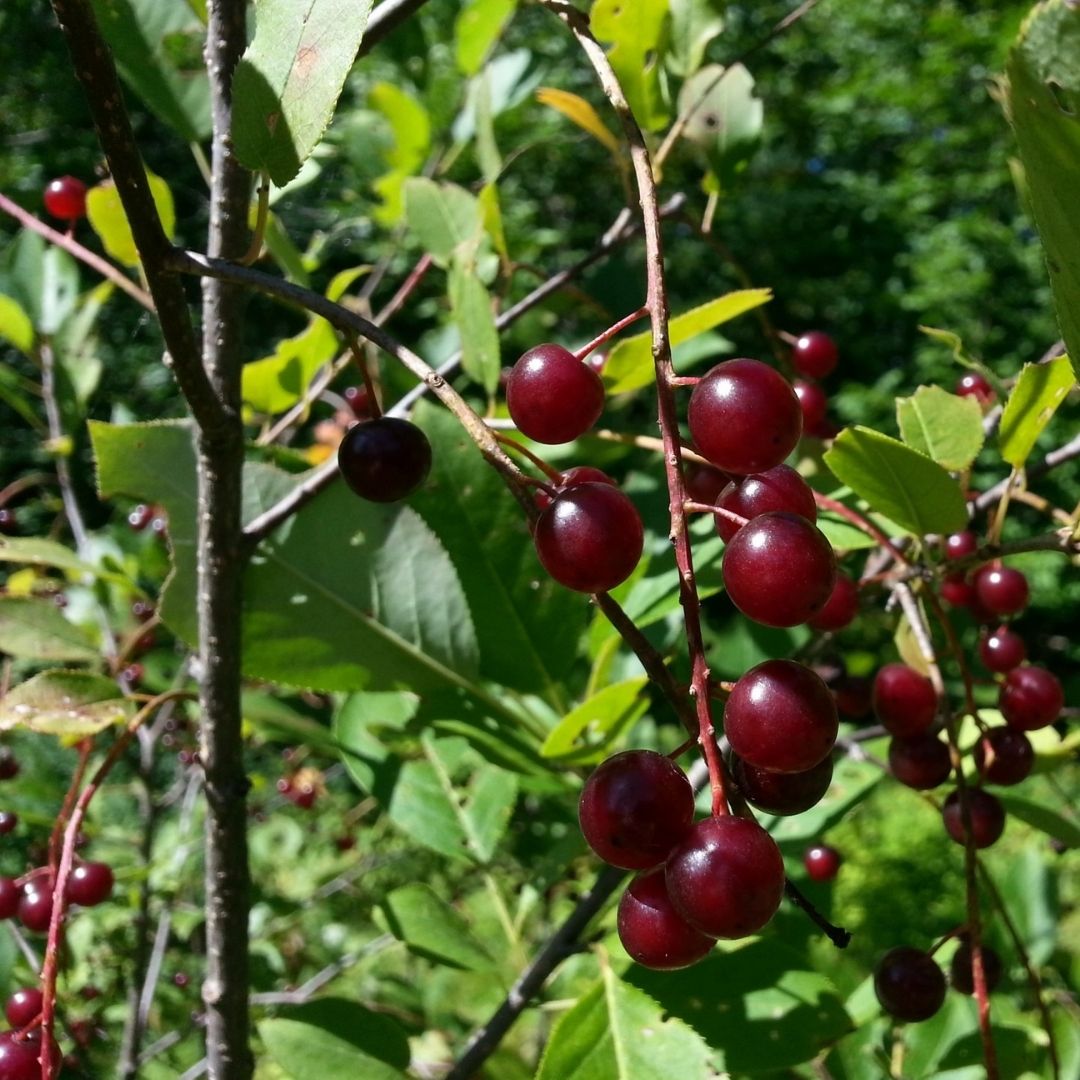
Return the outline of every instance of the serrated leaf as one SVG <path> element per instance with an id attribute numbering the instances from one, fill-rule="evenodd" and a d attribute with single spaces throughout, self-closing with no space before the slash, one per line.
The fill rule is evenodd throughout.
<path id="1" fill-rule="evenodd" d="M 430 148 L 431 126 L 429 113 L 421 103 L 400 88 L 390 83 L 380 82 L 373 87 L 368 96 L 369 106 L 388 120 L 393 137 L 393 146 L 382 153 L 390 170 L 372 183 L 384 204 L 377 209 L 375 216 L 382 224 L 392 225 L 399 221 L 404 211 L 404 186 L 406 179 L 420 170 Z"/>
<path id="2" fill-rule="evenodd" d="M 44 663 L 59 661 L 92 661 L 100 656 L 93 643 L 82 629 L 69 621 L 52 601 L 28 597 L 0 596 L 0 651 L 16 657 Z"/>
<path id="3" fill-rule="evenodd" d="M 87 193 L 87 218 L 109 255 L 125 266 L 137 266 L 141 260 L 119 195 L 112 180 L 107 180 L 91 188 Z M 175 209 L 171 190 L 164 179 L 147 170 L 147 178 L 154 203 L 166 237 L 171 240 L 175 234 Z"/>
<path id="4" fill-rule="evenodd" d="M 0 537 L 0 562 L 10 562 L 43 567 L 50 567 L 63 570 L 69 574 L 91 577 L 118 584 L 130 589 L 133 583 L 125 574 L 85 562 L 73 551 L 57 542 L 35 537 Z"/>
<path id="5" fill-rule="evenodd" d="M 772 290 L 765 288 L 733 291 L 672 318 L 669 324 L 669 331 L 672 347 L 678 346 L 772 299 Z M 608 393 L 622 393 L 651 384 L 655 380 L 651 348 L 651 332 L 645 332 L 622 340 L 612 349 L 601 373 Z"/>
<path id="6" fill-rule="evenodd" d="M 467 76 L 476 75 L 490 49 L 501 34 L 506 23 L 516 7 L 516 0 L 470 0 L 462 8 L 454 24 L 455 56 L 459 70 Z"/>
<path id="7" fill-rule="evenodd" d="M 1005 405 L 1000 424 L 998 439 L 1002 457 L 1016 468 L 1022 467 L 1040 435 L 1076 381 L 1068 357 L 1060 356 L 1045 363 L 1024 365 Z"/>
<path id="8" fill-rule="evenodd" d="M 367 26 L 372 0 L 263 0 L 258 4 L 255 35 L 238 64 L 233 80 L 232 140 L 239 160 L 252 171 L 266 171 L 279 188 L 293 179 L 321 139 L 329 123 Z"/>
<path id="9" fill-rule="evenodd" d="M 483 387 L 490 397 L 498 385 L 501 369 L 499 342 L 490 295 L 471 267 L 459 266 L 455 263 L 450 272 L 448 284 L 452 312 L 462 343 L 462 366 L 466 373 Z"/>
<path id="10" fill-rule="evenodd" d="M 908 445 L 936 461 L 950 471 L 963 471 L 972 464 L 982 447 L 984 439 L 981 407 L 973 398 L 953 395 L 936 386 L 920 386 L 912 397 L 896 399 L 897 418 L 902 438 Z"/>
<path id="11" fill-rule="evenodd" d="M 736 174 L 744 168 L 759 141 L 763 123 L 763 102 L 754 95 L 754 78 L 742 63 L 737 63 L 726 69 L 720 65 L 706 65 L 685 81 L 679 95 L 679 115 L 687 118 L 682 136 L 699 148 L 723 187 L 728 186 Z"/>
<path id="12" fill-rule="evenodd" d="M 918 536 L 933 533 L 946 533 L 961 530 L 968 520 L 965 500 L 959 485 L 944 468 L 924 455 L 885 435 L 864 427 L 845 428 L 824 455 L 825 463 L 839 480 L 847 485 L 874 510 L 884 514 L 902 528 Z"/>
<path id="13" fill-rule="evenodd" d="M 493 966 L 493 958 L 474 937 L 466 920 L 428 885 L 417 883 L 401 887 L 390 893 L 380 905 L 394 936 L 405 943 L 411 952 L 445 966 L 472 971 L 488 970 Z"/>
<path id="14" fill-rule="evenodd" d="M 655 131 L 666 124 L 670 114 L 661 75 L 666 43 L 668 0 L 635 0 L 634 4 L 621 0 L 595 0 L 590 12 L 590 28 L 598 40 L 609 44 L 608 58 L 617 75 L 636 120 L 644 131 Z"/>
<path id="15" fill-rule="evenodd" d="M 76 671 L 54 670 L 41 673 L 11 690 L 0 701 L 0 732 L 16 728 L 64 737 L 80 737 L 92 735 L 110 726 L 125 722 L 134 712 L 134 703 L 123 698 L 116 682 L 105 677 Z"/>
<path id="16" fill-rule="evenodd" d="M 17 301 L 9 296 L 0 294 L 0 337 L 6 340 L 25 355 L 30 355 L 34 342 L 34 330 L 30 318 Z"/>
<path id="17" fill-rule="evenodd" d="M 405 183 L 404 196 L 406 221 L 422 247 L 430 254 L 437 265 L 446 268 L 456 248 L 474 244 L 482 232 L 482 216 L 478 200 L 463 188 L 450 183 L 439 184 L 427 178 L 413 177 Z"/>
<path id="18" fill-rule="evenodd" d="M 260 1021 L 258 1030 L 270 1058 L 292 1080 L 325 1080 L 329 1077 L 362 1077 L 366 1080 L 403 1080 L 409 1063 L 409 1050 L 406 1034 L 397 1023 L 381 1012 L 374 1012 L 353 1001 L 336 998 L 321 998 L 315 1001 L 285 1010 L 274 1018 Z"/>
<path id="19" fill-rule="evenodd" d="M 621 149 L 619 141 L 601 119 L 591 104 L 580 96 L 557 88 L 542 87 L 536 91 L 536 100 L 560 113 L 599 142 L 615 155 L 619 154 Z"/>
<path id="20" fill-rule="evenodd" d="M 1009 815 L 1013 816 L 1071 848 L 1080 848 L 1080 826 L 1054 809 L 1008 793 L 997 792 L 997 796 Z"/>
<path id="21" fill-rule="evenodd" d="M 604 964 L 599 981 L 554 1026 L 535 1080 L 642 1080 L 647 1077 L 677 1077 L 681 1080 L 702 1080 L 711 1074 L 707 1064 L 708 1048 L 698 1035 L 639 989 L 620 979 Z"/>
<path id="22" fill-rule="evenodd" d="M 644 714 L 648 706 L 648 698 L 643 694 L 649 681 L 643 677 L 624 681 L 605 687 L 569 712 L 549 734 L 540 750 L 544 757 L 556 759 L 565 764 L 587 764 L 601 761 L 614 741 Z"/>
<path id="23" fill-rule="evenodd" d="M 338 344 L 334 330 L 324 318 L 313 317 L 306 328 L 298 335 L 280 341 L 272 354 L 244 365 L 242 373 L 242 397 L 244 402 L 257 412 L 270 416 L 286 411 L 302 398 L 319 369 L 336 355 Z"/>

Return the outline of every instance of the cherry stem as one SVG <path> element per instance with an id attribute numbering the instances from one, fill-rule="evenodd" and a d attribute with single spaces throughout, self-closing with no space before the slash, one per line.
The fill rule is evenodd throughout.
<path id="1" fill-rule="evenodd" d="M 44 473 L 33 473 L 20 478 L 12 482 L 0 490 L 0 507 L 4 506 L 9 501 L 24 491 L 39 485 L 57 484 L 58 480 L 54 477 Z"/>
<path id="2" fill-rule="evenodd" d="M 237 261 L 241 264 L 246 266 L 254 264 L 259 258 L 262 252 L 268 214 L 270 183 L 268 174 L 264 171 L 260 175 L 260 182 L 258 192 L 258 202 L 256 214 L 256 221 L 248 251 Z"/>
<path id="3" fill-rule="evenodd" d="M 832 924 L 813 904 L 790 879 L 786 877 L 784 889 L 785 894 L 790 901 L 807 915 L 814 924 L 818 926 L 838 949 L 846 949 L 852 938 L 851 933 L 844 928 Z"/>
<path id="4" fill-rule="evenodd" d="M 894 545 L 882 530 L 866 517 L 837 500 L 814 490 L 814 497 L 817 505 L 838 515 L 874 539 L 889 552 L 895 561 L 905 566 L 911 566 L 910 561 L 900 549 Z"/>
<path id="5" fill-rule="evenodd" d="M 368 363 L 355 332 L 348 329 L 345 332 L 353 359 L 360 373 L 367 392 L 368 406 L 373 418 L 377 419 L 383 414 L 377 391 L 371 375 Z"/>
<path id="6" fill-rule="evenodd" d="M 92 750 L 92 739 L 84 738 L 78 745 L 78 760 L 50 837 L 48 852 L 48 862 L 50 873 L 55 874 L 59 859 L 60 846 L 65 826 L 78 794 Z"/>
<path id="7" fill-rule="evenodd" d="M 668 381 L 668 385 L 672 387 L 695 387 L 702 379 L 698 376 L 684 376 L 672 375 Z"/>
<path id="8" fill-rule="evenodd" d="M 674 760 L 680 757 L 696 746 L 698 742 L 698 737 L 690 737 L 673 750 L 666 755 L 670 759 Z"/>
<path id="9" fill-rule="evenodd" d="M 643 306 L 615 323 L 593 340 L 574 354 L 576 359 L 583 361 L 594 351 L 631 324 L 649 315 L 649 310 L 648 306 Z"/>
<path id="10" fill-rule="evenodd" d="M 941 937 L 928 951 L 927 955 L 932 956 L 944 945 L 949 941 L 956 937 L 967 929 L 966 925 L 961 924 Z"/>
<path id="11" fill-rule="evenodd" d="M 547 463 L 537 455 L 511 437 L 505 435 L 493 430 L 494 439 L 501 445 L 511 451 L 519 454 L 524 457 L 544 473 L 547 478 L 556 486 L 560 486 L 562 482 L 562 474 Z"/>

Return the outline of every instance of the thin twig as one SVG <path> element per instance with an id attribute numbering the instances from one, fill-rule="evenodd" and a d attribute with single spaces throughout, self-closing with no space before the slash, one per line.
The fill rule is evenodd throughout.
<path id="1" fill-rule="evenodd" d="M 1077 435 L 1060 447 L 1048 453 L 1043 459 L 1026 469 L 1026 476 L 1029 481 L 1040 477 L 1057 467 L 1080 456 L 1080 435 Z M 1012 474 L 977 496 L 971 505 L 975 512 L 981 511 L 998 502 L 1012 479 Z"/>

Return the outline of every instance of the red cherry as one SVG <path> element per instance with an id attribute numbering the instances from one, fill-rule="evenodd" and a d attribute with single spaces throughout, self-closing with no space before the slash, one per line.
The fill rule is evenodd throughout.
<path id="1" fill-rule="evenodd" d="M 961 993 L 974 994 L 973 950 L 970 941 L 965 937 L 953 955 L 950 966 L 950 978 L 954 989 Z M 993 992 L 999 983 L 1002 975 L 1002 963 L 996 951 L 983 943 L 981 949 L 984 975 L 988 992 Z"/>
<path id="2" fill-rule="evenodd" d="M 18 815 L 13 812 L 7 811 L 0 811 L 0 835 L 6 835 L 11 833 L 18 826 Z"/>
<path id="3" fill-rule="evenodd" d="M 1029 775 L 1034 765 L 1034 749 L 1024 732 L 1007 727 L 994 727 L 981 737 L 975 746 L 973 756 L 978 772 L 983 781 L 1007 786 L 1019 783 Z"/>
<path id="4" fill-rule="evenodd" d="M 999 800 L 993 795 L 978 788 L 968 788 L 968 795 L 972 832 L 975 847 L 981 849 L 990 846 L 1000 838 L 1005 828 L 1005 811 Z M 945 828 L 951 838 L 957 843 L 963 845 L 965 841 L 966 831 L 963 824 L 959 792 L 953 791 L 946 799 L 942 811 Z"/>
<path id="5" fill-rule="evenodd" d="M 897 1019 L 912 1022 L 923 1021 L 934 1015 L 940 1008 L 944 1000 L 946 989 L 945 976 L 932 957 L 923 951 L 908 947 L 899 947 L 891 950 L 877 963 L 874 974 L 875 993 L 884 1010 Z"/>
<path id="6" fill-rule="evenodd" d="M 834 880 L 838 873 L 842 860 L 840 853 L 834 848 L 828 845 L 820 844 L 808 848 L 804 855 L 804 866 L 809 876 L 815 881 L 822 882 Z"/>
<path id="7" fill-rule="evenodd" d="M 675 909 L 668 894 L 663 867 L 635 878 L 626 889 L 619 903 L 617 922 L 619 936 L 625 949 L 638 964 L 656 970 L 674 970 L 686 967 L 703 958 L 715 945 L 714 939 L 691 926 Z"/>
<path id="8" fill-rule="evenodd" d="M 985 411 L 996 401 L 996 393 L 989 381 L 981 373 L 974 371 L 968 371 L 957 382 L 955 390 L 956 395 L 963 397 L 973 397 Z"/>
<path id="9" fill-rule="evenodd" d="M 884 666 L 877 672 L 874 682 L 874 709 L 883 725 L 894 735 L 909 736 L 923 733 L 933 724 L 937 709 L 937 696 L 930 680 L 905 664 L 892 663 Z"/>
<path id="10" fill-rule="evenodd" d="M 844 676 L 833 687 L 833 691 L 839 713 L 850 719 L 858 720 L 867 716 L 872 708 L 872 680 L 866 677 Z"/>
<path id="11" fill-rule="evenodd" d="M 43 201 L 47 212 L 53 217 L 67 221 L 73 221 L 85 216 L 87 187 L 81 180 L 68 174 L 48 182 L 43 194 Z"/>
<path id="12" fill-rule="evenodd" d="M 807 621 L 809 626 L 815 630 L 835 632 L 845 628 L 853 621 L 858 613 L 859 599 L 858 588 L 854 581 L 847 574 L 838 571 L 832 593 L 821 610 Z"/>
<path id="13" fill-rule="evenodd" d="M 943 783 L 951 773 L 951 760 L 947 745 L 936 735 L 928 733 L 904 737 L 895 737 L 891 740 L 888 753 L 889 767 L 895 778 L 905 785 L 916 790 L 929 790 Z"/>
<path id="14" fill-rule="evenodd" d="M 52 892 L 45 888 L 37 889 L 37 882 L 31 882 L 23 888 L 18 905 L 18 918 L 26 929 L 36 932 L 44 932 L 48 930 L 53 908 Z"/>
<path id="15" fill-rule="evenodd" d="M 1035 730 L 1048 726 L 1056 721 L 1064 705 L 1064 695 L 1060 681 L 1050 671 L 1035 665 L 1023 665 L 1012 670 L 1006 675 L 999 694 L 999 706 L 1008 725 L 1016 730 L 1025 731 Z"/>
<path id="16" fill-rule="evenodd" d="M 831 756 L 826 757 L 809 771 L 794 773 L 780 773 L 750 765 L 732 752 L 729 766 L 733 779 L 746 800 L 755 807 L 775 816 L 789 816 L 803 813 L 818 803 L 828 790 L 833 774 L 833 764 Z"/>
<path id="17" fill-rule="evenodd" d="M 42 1067 L 40 1063 L 41 1045 L 40 1030 L 24 1034 L 14 1031 L 0 1032 L 0 1077 L 4 1080 L 39 1080 L 42 1075 Z M 53 1054 L 54 1062 L 59 1054 Z"/>
<path id="18" fill-rule="evenodd" d="M 940 588 L 941 597 L 952 607 L 970 607 L 975 597 L 973 586 L 968 582 L 965 574 L 950 574 L 943 578 Z"/>
<path id="19" fill-rule="evenodd" d="M 354 415 L 359 420 L 365 420 L 371 418 L 371 412 L 369 394 L 366 386 L 349 386 L 344 389 L 343 394 L 344 399 Z"/>
<path id="20" fill-rule="evenodd" d="M 994 566 L 981 567 L 974 576 L 973 583 L 977 599 L 986 610 L 998 616 L 1016 615 L 1028 605 L 1029 591 L 1027 580 L 1023 573 L 1010 567 Z"/>
<path id="21" fill-rule="evenodd" d="M 983 664 L 988 670 L 998 673 L 1005 673 L 1019 666 L 1026 659 L 1026 649 L 1023 639 L 1017 634 L 1003 626 L 991 633 L 981 637 L 979 644 L 979 654 Z"/>
<path id="22" fill-rule="evenodd" d="M 0 877 L 0 920 L 11 918 L 16 915 L 21 897 L 21 889 L 12 878 Z"/>
<path id="23" fill-rule="evenodd" d="M 828 400 L 824 391 L 818 384 L 799 379 L 794 382 L 793 386 L 803 414 L 804 426 L 804 433 L 813 434 L 818 427 L 824 423 L 826 416 Z"/>
<path id="24" fill-rule="evenodd" d="M 86 907 L 98 905 L 111 895 L 114 882 L 113 872 L 107 864 L 100 862 L 86 862 L 75 866 L 67 881 L 67 897 L 69 901 Z"/>
<path id="25" fill-rule="evenodd" d="M 966 530 L 947 536 L 945 543 L 944 552 L 946 560 L 956 560 L 974 554 L 978 549 L 978 539 L 974 532 Z"/>
<path id="26" fill-rule="evenodd" d="M 763 472 L 749 475 L 729 485 L 724 489 L 716 503 L 721 508 L 747 519 L 752 519 L 765 513 L 781 511 L 796 514 L 812 522 L 817 521 L 817 508 L 812 489 L 795 470 L 786 465 L 781 464 Z M 718 533 L 727 543 L 742 526 L 723 515 L 717 513 L 715 520 Z"/>
<path id="27" fill-rule="evenodd" d="M 31 1024 L 41 1013 L 43 1001 L 43 995 L 41 990 L 37 988 L 26 988 L 18 990 L 9 998 L 5 1008 L 6 1018 L 13 1028 L 22 1028 Z"/>
<path id="28" fill-rule="evenodd" d="M 815 378 L 824 378 L 835 369 L 838 358 L 838 351 L 834 341 L 829 335 L 821 331 L 810 331 L 798 337 L 792 355 L 794 366 L 801 374 Z"/>
<path id="29" fill-rule="evenodd" d="M 707 505 L 715 505 L 721 494 L 730 482 L 735 479 L 732 475 L 710 465 L 705 465 L 698 462 L 690 462 L 685 465 L 684 479 L 687 496 L 693 501 Z"/>
<path id="30" fill-rule="evenodd" d="M 508 410 L 519 431 L 535 441 L 547 444 L 560 444 L 576 439 L 595 424 L 604 408 L 604 385 L 595 370 L 580 361 L 566 349 L 556 344 L 543 344 L 527 351 L 515 364 L 508 379 L 506 393 Z"/>
<path id="31" fill-rule="evenodd" d="M 14 535 L 17 531 L 17 516 L 14 510 L 7 508 L 0 508 L 0 535 Z"/>

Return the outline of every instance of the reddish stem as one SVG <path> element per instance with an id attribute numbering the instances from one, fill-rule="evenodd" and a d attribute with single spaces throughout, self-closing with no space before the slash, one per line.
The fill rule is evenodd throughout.
<path id="1" fill-rule="evenodd" d="M 48 864 L 52 873 L 55 874 L 59 856 L 59 849 L 64 828 L 78 794 L 92 749 L 92 739 L 86 738 L 80 741 L 78 748 L 79 757 L 61 808 L 54 825 L 50 838 L 48 852 Z"/>
<path id="2" fill-rule="evenodd" d="M 649 314 L 648 306 L 643 306 L 615 323 L 573 355 L 580 361 L 584 361 L 590 354 L 628 326 Z"/>
<path id="3" fill-rule="evenodd" d="M 517 453 L 524 457 L 544 473 L 551 482 L 557 486 L 562 484 L 562 474 L 544 461 L 537 455 L 510 437 L 497 432 L 493 432 L 496 441 L 509 450 Z"/>
<path id="4" fill-rule="evenodd" d="M 873 538 L 892 555 L 895 560 L 902 565 L 909 566 L 910 562 L 901 550 L 897 548 L 881 529 L 863 515 L 847 506 L 841 502 L 814 490 L 814 497 L 817 505 L 842 517 L 857 528 Z"/>

